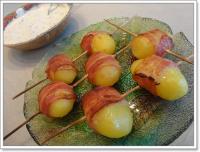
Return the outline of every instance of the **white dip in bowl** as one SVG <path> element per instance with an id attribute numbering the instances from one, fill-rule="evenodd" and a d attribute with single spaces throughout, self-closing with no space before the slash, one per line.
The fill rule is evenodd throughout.
<path id="1" fill-rule="evenodd" d="M 26 43 L 24 42 L 30 41 L 45 33 L 56 26 L 57 25 L 66 17 L 70 9 L 70 5 L 68 4 L 37 4 L 27 11 L 19 10 L 16 11 L 17 17 L 12 20 L 6 27 L 4 31 L 4 44 L 7 45 L 12 45 L 22 43 Z"/>

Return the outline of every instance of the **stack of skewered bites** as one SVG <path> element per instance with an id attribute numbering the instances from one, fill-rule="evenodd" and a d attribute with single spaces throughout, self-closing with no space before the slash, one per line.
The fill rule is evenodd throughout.
<path id="1" fill-rule="evenodd" d="M 49 117 L 53 117 L 55 118 L 59 117 L 63 117 L 69 113 L 72 109 L 76 98 L 75 92 L 74 94 L 73 89 L 75 87 L 87 78 L 88 78 L 91 83 L 98 86 L 110 86 L 117 82 L 120 77 L 121 73 L 121 68 L 118 62 L 115 58 L 116 55 L 125 50 L 124 47 L 120 50 L 114 55 L 109 55 L 115 53 L 115 42 L 109 33 L 103 32 L 91 32 L 86 35 L 82 40 L 81 47 L 85 50 L 82 54 L 77 57 L 72 61 L 67 56 L 63 54 L 57 55 L 51 58 L 48 62 L 46 70 L 47 78 L 44 79 L 15 96 L 14 99 L 18 97 L 24 93 L 35 87 L 44 81 L 48 79 L 54 82 L 48 84 L 41 89 L 38 96 L 39 106 L 40 111 L 36 113 L 5 136 L 4 135 L 4 139 L 8 138 L 12 134 L 35 117 L 41 113 Z M 86 53 L 87 51 L 90 56 L 86 65 L 86 72 L 88 73 L 75 83 L 72 85 L 67 85 L 72 83 L 77 75 L 77 71 L 74 62 Z M 93 43 L 90 42 L 91 47 L 88 47 L 88 38 L 92 35 L 94 40 Z M 98 45 L 99 43 L 104 45 Z M 96 51 L 101 50 L 103 51 Z"/>
<path id="2" fill-rule="evenodd" d="M 118 104 L 109 104 L 111 103 L 115 103 L 117 102 L 129 93 L 138 88 L 140 87 L 137 87 L 129 91 L 123 95 L 116 93 L 117 91 L 110 87 L 101 87 L 103 88 L 99 88 L 95 89 L 84 96 L 83 101 L 83 109 L 85 113 L 88 122 L 90 122 L 95 116 L 95 120 L 103 119 L 102 118 L 104 114 L 105 113 L 110 111 L 108 110 L 103 110 L 105 106 L 110 108 L 110 105 L 116 105 L 112 108 L 117 107 L 117 105 Z M 180 79 L 185 80 L 184 78 L 173 62 L 166 60 L 156 56 L 152 56 L 146 59 L 140 60 L 139 60 L 133 63 L 131 70 L 134 75 L 133 77 L 139 84 L 140 85 L 148 90 L 155 95 L 162 97 L 162 93 L 156 93 L 160 91 L 156 91 L 159 90 L 165 90 L 161 87 L 156 90 L 155 87 L 153 88 L 150 87 L 154 85 L 158 85 L 158 84 L 151 84 L 151 80 L 149 84 L 147 85 L 142 83 L 144 82 L 148 82 L 148 77 L 145 78 L 144 76 L 150 74 L 149 78 L 159 78 L 152 74 L 150 70 L 148 74 L 148 71 L 142 70 L 138 67 L 145 67 L 146 63 L 149 65 L 157 63 L 161 63 L 161 66 L 154 66 L 149 68 L 153 70 L 153 71 L 157 70 L 157 75 L 159 75 L 159 72 L 163 74 L 165 76 L 170 73 L 169 70 L 162 70 L 165 69 L 170 69 L 171 67 L 172 74 L 175 70 L 175 75 L 177 74 L 178 75 L 177 79 Z M 98 123 L 93 123 L 91 124 L 89 123 L 92 128 L 96 128 L 95 130 L 108 137 L 115 138 L 119 138 L 119 137 L 127 135 L 130 131 L 132 127 L 130 127 L 132 123 L 131 122 L 131 114 L 127 111 L 129 110 L 124 110 L 126 111 L 127 121 L 126 125 L 121 128 L 125 128 L 125 130 L 120 133 L 120 129 L 116 134 L 115 130 L 112 125 L 111 127 L 111 131 L 113 130 L 114 135 L 109 135 L 108 129 L 106 134 L 103 130 L 106 130 L 104 125 L 102 125 Z M 174 100 L 177 98 L 179 98 L 184 95 L 187 91 L 186 86 L 187 88 L 187 82 L 183 80 L 185 87 L 185 88 L 182 86 L 178 86 L 179 88 L 183 87 L 183 91 L 179 91 L 178 95 L 174 95 L 177 97 L 171 97 L 167 100 Z M 93 55 L 93 58 L 88 60 L 88 61 L 87 65 L 86 63 L 86 71 L 90 71 L 88 69 L 92 69 L 92 64 L 88 64 L 93 61 L 97 57 L 102 58 L 106 58 L 101 54 L 103 53 L 99 53 L 99 55 Z M 103 98 L 100 100 L 104 100 L 93 104 L 89 104 L 93 101 L 97 101 L 94 98 L 96 98 L 102 94 L 104 94 Z M 159 85 L 162 84 L 167 84 L 165 83 L 167 82 L 163 81 Z M 108 82 L 104 82 L 104 86 L 106 86 Z M 119 106 L 119 107 L 123 107 L 122 105 L 126 105 L 127 104 L 123 104 Z M 110 56 L 106 59 L 111 60 Z M 94 82 L 99 79 L 97 78 L 98 79 L 93 79 Z M 145 69 L 149 69 L 148 65 Z M 128 104 L 125 109 L 129 108 L 128 107 Z M 94 106 L 97 106 L 97 108 L 94 108 Z M 122 112 L 123 115 L 126 112 Z M 85 119 L 81 119 L 82 122 Z M 153 61 L 158 61 L 154 63 Z M 92 94 L 94 94 L 94 95 L 92 98 Z M 91 108 L 92 110 L 94 112 L 91 112 Z M 98 109 L 96 110 L 96 111 L 92 109 Z M 103 112 L 99 113 L 101 112 L 99 111 L 105 111 Z M 120 109 L 123 111 L 123 108 Z M 98 121 L 93 121 L 96 122 L 100 122 Z M 106 70 L 104 71 L 108 71 L 110 70 Z M 171 75 L 168 76 L 171 77 Z M 152 82 L 154 82 L 153 79 Z M 101 127 L 104 126 L 103 128 Z"/>
<path id="3" fill-rule="evenodd" d="M 134 37 L 131 42 L 126 46 L 129 47 L 130 47 L 133 55 L 135 57 L 138 59 L 142 59 L 148 57 L 152 55 L 156 55 L 162 57 L 163 57 L 168 53 L 182 60 L 191 64 L 193 63 L 186 58 L 172 51 L 173 46 L 173 42 L 172 38 L 173 36 L 158 29 L 154 29 L 140 34 L 137 34 L 129 31 L 124 28 L 117 25 L 113 23 L 108 20 L 105 20 L 106 22 L 115 27 L 129 34 Z"/>

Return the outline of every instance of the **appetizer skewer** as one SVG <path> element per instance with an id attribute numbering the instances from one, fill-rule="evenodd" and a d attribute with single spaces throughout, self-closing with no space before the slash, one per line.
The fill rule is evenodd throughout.
<path id="1" fill-rule="evenodd" d="M 128 93 L 121 94 L 115 89 L 112 87 L 98 87 L 92 90 L 85 94 L 82 100 L 83 106 L 83 110 L 85 114 L 86 115 L 77 120 L 62 128 L 57 132 L 48 137 L 43 141 L 39 144 L 42 145 L 48 141 L 61 133 L 65 131 L 69 128 L 75 125 L 85 121 L 89 124 L 89 126 L 97 132 L 105 136 L 112 138 L 119 138 L 123 136 L 126 136 L 132 129 L 133 118 L 132 115 L 128 102 L 124 99 L 123 98 L 132 92 L 139 89 L 141 87 L 137 86 L 126 92 Z M 98 122 L 101 121 L 101 125 L 98 126 L 97 122 Z M 117 113 L 117 118 L 116 116 Z"/>
<path id="2" fill-rule="evenodd" d="M 23 91 L 19 93 L 15 96 L 12 98 L 15 99 L 26 92 L 35 87 L 41 83 L 49 79 L 49 80 L 54 81 L 60 81 L 64 82 L 68 84 L 71 84 L 74 80 L 77 74 L 77 71 L 75 66 L 73 62 L 74 62 L 79 58 L 75 58 L 74 60 L 69 59 L 66 55 L 62 54 L 58 54 L 60 55 L 56 55 L 49 60 L 45 71 L 47 76 L 46 78 L 29 87 Z"/>
<path id="3" fill-rule="evenodd" d="M 139 85 L 147 90 L 152 94 L 156 96 L 158 96 L 166 100 L 171 101 L 176 100 L 184 96 L 188 91 L 188 86 L 187 82 L 185 78 L 179 69 L 176 63 L 173 62 L 169 60 L 161 58 L 161 57 L 154 55 L 151 56 L 146 58 L 138 60 L 134 62 L 133 63 L 131 67 L 131 72 L 133 76 L 133 80 L 135 80 Z"/>
<path id="4" fill-rule="evenodd" d="M 107 22 L 111 25 L 133 36 L 134 36 L 134 38 L 129 45 L 130 49 L 131 48 L 133 56 L 134 56 L 139 59 L 142 59 L 154 54 L 162 57 L 167 53 L 168 53 L 182 60 L 191 64 L 193 63 L 184 57 L 176 53 L 171 50 L 173 47 L 173 42 L 172 37 L 171 35 L 159 30 L 159 29 L 152 30 L 144 33 L 138 34 L 131 32 L 122 27 L 119 26 L 113 23 L 108 20 L 104 20 Z"/>
<path id="5" fill-rule="evenodd" d="M 34 114 L 29 118 L 17 127 L 10 132 L 5 136 L 4 135 L 4 140 L 6 139 L 15 132 L 26 124 L 34 118 L 40 114 L 43 114 L 49 117 L 57 118 L 62 117 L 63 117 L 69 113 L 72 109 L 75 101 L 76 100 L 76 96 L 73 90 L 74 86 L 75 87 L 84 80 L 84 77 L 83 77 L 71 86 L 63 82 L 58 82 L 60 81 L 55 82 L 51 82 L 51 83 L 46 85 L 40 90 L 38 99 L 39 105 L 39 112 L 38 112 Z"/>
<path id="6" fill-rule="evenodd" d="M 42 145 L 54 137 L 63 132 L 69 128 L 86 120 L 90 128 L 103 135 L 110 138 L 119 138 L 125 136 L 131 132 L 132 128 L 132 123 L 133 121 L 131 112 L 127 103 L 123 98 L 132 92 L 139 89 L 140 87 L 144 88 L 154 95 L 155 95 L 167 100 L 176 100 L 182 97 L 186 94 L 188 90 L 188 86 L 187 82 L 177 66 L 183 62 L 178 62 L 177 65 L 173 62 L 155 55 L 151 56 L 151 57 L 134 62 L 131 67 L 131 71 L 133 74 L 133 79 L 140 85 L 131 89 L 125 93 L 121 95 L 118 91 L 111 87 L 98 87 L 91 91 L 85 94 L 82 100 L 83 104 L 83 109 L 85 116 L 82 117 L 59 130 L 57 133 L 53 134 L 40 143 Z M 160 79 L 159 84 L 154 84 L 154 77 L 156 81 Z M 190 59 L 193 55 L 191 55 L 186 59 Z M 138 73 L 143 76 L 137 77 Z M 167 91 L 166 87 L 170 87 Z M 173 93 L 169 95 L 169 91 Z M 145 76 L 149 73 L 148 77 Z M 139 66 L 143 66 L 142 68 Z M 166 91 L 167 93 L 163 92 Z"/>

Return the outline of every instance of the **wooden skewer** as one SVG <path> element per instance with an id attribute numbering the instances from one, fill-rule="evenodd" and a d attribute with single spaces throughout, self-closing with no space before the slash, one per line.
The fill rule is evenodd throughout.
<path id="1" fill-rule="evenodd" d="M 80 123 L 85 121 L 86 119 L 86 117 L 85 116 L 81 117 L 81 118 L 76 120 L 72 122 L 68 125 L 60 129 L 57 133 L 53 134 L 47 138 L 42 142 L 39 144 L 42 145 L 45 143 L 59 134 L 60 134 L 65 131 L 69 128 Z"/>
<path id="2" fill-rule="evenodd" d="M 73 127 L 73 126 L 78 124 L 86 120 L 86 116 L 85 116 L 81 117 L 81 118 L 77 120 L 72 122 L 65 127 L 64 127 L 54 134 L 53 134 L 48 137 L 43 141 L 39 144 L 42 145 L 44 144 L 51 139 L 55 137 L 61 133 L 65 131 L 71 127 Z M 122 98 L 126 97 L 128 95 L 134 91 L 135 91 L 141 88 L 140 86 L 137 86 L 129 90 L 125 93 L 121 95 Z M 193 54 L 189 56 L 186 58 L 189 59 L 194 56 L 193 55 Z M 176 63 L 178 64 L 176 65 L 180 65 L 182 62 L 182 61 L 180 61 Z M 131 108 L 132 105 L 128 106 Z"/>
<path id="3" fill-rule="evenodd" d="M 190 64 L 194 64 L 186 58 L 176 53 L 175 53 L 168 49 L 165 50 L 165 51 L 170 54 L 171 54 L 180 59 Z"/>
<path id="4" fill-rule="evenodd" d="M 128 95 L 134 91 L 135 91 L 141 88 L 139 85 L 129 90 L 125 93 L 121 95 L 122 98 L 126 97 Z"/>
<path id="5" fill-rule="evenodd" d="M 47 78 L 44 79 L 29 87 L 23 91 L 19 93 L 12 98 L 13 100 L 20 96 L 21 95 L 35 87 L 41 83 L 49 79 Z"/>
<path id="6" fill-rule="evenodd" d="M 108 20 L 105 19 L 105 21 L 112 25 L 113 26 L 125 32 L 126 32 L 131 35 L 135 37 L 138 36 L 137 34 L 129 31 L 124 28 L 117 25 L 113 23 Z M 165 51 L 170 54 L 182 60 L 191 64 L 194 64 L 192 62 L 187 60 L 187 59 L 180 55 L 168 49 L 165 50 Z M 168 34 L 169 37 L 171 37 L 173 36 Z"/>
<path id="7" fill-rule="evenodd" d="M 113 34 L 117 32 L 119 29 L 118 28 L 114 30 L 111 35 L 113 36 Z M 126 22 L 121 24 L 120 26 L 124 26 L 130 21 L 126 21 Z"/>
<path id="8" fill-rule="evenodd" d="M 3 141 L 4 140 L 6 139 L 18 130 L 23 126 L 26 124 L 35 117 L 40 114 L 42 113 L 40 112 L 38 112 L 33 115 L 28 119 L 22 123 L 10 132 L 6 135 L 3 137 Z"/>
<path id="9" fill-rule="evenodd" d="M 85 74 L 82 78 L 72 85 L 73 89 L 75 87 L 84 80 L 88 77 L 88 74 Z"/>
<path id="10" fill-rule="evenodd" d="M 133 33 L 117 25 L 113 23 L 108 20 L 104 19 L 105 21 L 117 28 L 131 35 L 137 37 L 135 36 L 139 36 L 135 33 Z"/>
<path id="11" fill-rule="evenodd" d="M 189 60 L 195 56 L 192 54 L 190 55 L 185 59 Z M 178 62 L 177 63 L 178 66 L 183 63 L 183 61 L 180 61 Z"/>
<path id="12" fill-rule="evenodd" d="M 114 54 L 113 57 L 115 57 L 120 54 L 120 53 L 124 51 L 130 47 L 130 43 L 124 47 Z"/>
<path id="13" fill-rule="evenodd" d="M 17 127 L 14 129 L 4 137 L 6 139 L 7 138 L 15 132 L 26 124 L 39 114 L 42 112 L 38 112 L 32 116 Z M 73 88 L 77 86 L 78 85 L 88 77 L 88 74 L 85 74 L 83 77 L 72 85 L 70 86 Z M 32 88 L 28 88 L 18 95 L 18 96 L 31 89 L 40 83 L 42 82 L 38 82 L 38 83 L 32 86 L 30 87 Z M 117 57 L 115 56 L 119 54 L 123 51 L 126 50 L 127 46 L 123 48 L 117 52 L 114 56 L 115 57 Z M 47 78 L 43 80 L 40 81 L 44 82 L 43 81 L 47 80 Z M 79 56 L 80 58 L 83 54 Z M 78 59 L 77 57 L 76 60 Z"/>
<path id="14" fill-rule="evenodd" d="M 73 58 L 73 62 L 74 62 L 84 55 L 87 54 L 87 51 L 84 51 L 84 52 L 79 55 L 79 56 L 74 59 Z"/>
<path id="15" fill-rule="evenodd" d="M 4 137 L 3 139 L 5 140 L 6 139 L 18 130 L 22 127 L 29 122 L 38 115 L 42 113 L 40 111 L 34 114 L 29 118 L 19 125 L 14 129 L 11 131 L 5 136 Z M 79 84 L 84 80 L 86 79 L 88 75 L 87 74 L 84 76 L 79 80 L 71 86 L 73 88 L 77 86 Z"/>

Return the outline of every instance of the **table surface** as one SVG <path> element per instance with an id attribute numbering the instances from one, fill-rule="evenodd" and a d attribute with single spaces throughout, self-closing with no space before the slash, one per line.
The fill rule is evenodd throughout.
<path id="1" fill-rule="evenodd" d="M 183 31 L 189 40 L 193 43 L 193 33 L 194 28 L 193 23 L 193 4 L 74 4 L 71 12 L 71 16 L 69 20 L 69 23 L 65 31 L 56 41 L 59 41 L 62 37 L 71 35 L 73 33 L 91 24 L 102 20 L 106 18 L 124 16 L 131 17 L 136 15 L 140 16 L 149 17 L 155 18 L 169 24 L 175 34 L 177 32 Z M 23 90 L 27 81 L 31 79 L 32 70 L 37 64 L 48 50 L 49 49 L 41 49 L 33 51 L 23 52 L 4 47 L 4 62 L 4 71 L 3 75 L 4 83 L 4 96 L 3 127 L 5 135 L 16 126 L 25 120 L 23 113 L 23 106 L 24 96 L 19 97 L 13 103 L 12 97 L 17 93 Z M 13 135 L 4 142 L 4 146 L 32 146 L 37 145 L 30 136 L 25 126 L 19 130 Z M 194 143 L 194 123 L 180 136 L 174 142 L 169 145 L 173 146 L 192 146 Z M 23 4 L 4 4 L 4 16 L 10 12 L 21 6 Z"/>

